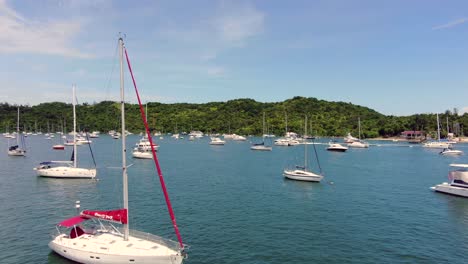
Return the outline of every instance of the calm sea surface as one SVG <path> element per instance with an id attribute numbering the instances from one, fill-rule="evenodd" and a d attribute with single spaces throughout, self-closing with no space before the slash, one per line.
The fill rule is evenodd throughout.
<path id="1" fill-rule="evenodd" d="M 351 149 L 345 153 L 326 152 L 325 145 L 315 145 L 325 177 L 321 183 L 298 182 L 284 179 L 281 172 L 285 167 L 302 163 L 304 146 L 286 147 L 274 147 L 273 152 L 254 152 L 249 149 L 249 142 L 229 142 L 224 146 L 210 146 L 208 138 L 192 141 L 186 139 L 176 140 L 166 136 L 163 140 L 156 139 L 161 148 L 158 153 L 168 189 L 184 242 L 190 246 L 188 264 L 209 263 L 279 263 L 465 263 L 468 250 L 468 199 L 431 192 L 430 187 L 445 181 L 450 163 L 468 163 L 468 156 L 452 157 L 439 156 L 437 150 L 424 149 L 419 146 L 410 147 L 405 143 L 370 142 L 379 145 L 366 149 Z M 114 209 L 122 206 L 121 176 L 119 168 L 121 142 L 105 135 L 93 140 L 92 146 L 97 162 L 99 180 L 66 180 L 38 178 L 32 168 L 42 161 L 69 159 L 71 151 L 52 151 L 51 146 L 59 140 L 46 140 L 43 135 L 27 137 L 28 156 L 24 158 L 7 156 L 8 139 L 0 139 L 0 223 L 0 263 L 73 263 L 51 252 L 47 245 L 57 223 L 76 214 L 75 201 L 80 200 L 82 209 Z M 130 214 L 130 227 L 176 240 L 158 180 L 151 160 L 135 160 L 129 157 L 129 162 L 134 164 L 129 170 Z M 81 166 L 91 166 L 92 162 L 88 146 L 79 146 L 78 157 Z M 139 140 L 139 136 L 128 136 L 129 149 Z M 458 144 L 458 148 L 468 153 L 468 145 Z M 313 154 L 313 146 L 309 145 L 309 153 Z"/>

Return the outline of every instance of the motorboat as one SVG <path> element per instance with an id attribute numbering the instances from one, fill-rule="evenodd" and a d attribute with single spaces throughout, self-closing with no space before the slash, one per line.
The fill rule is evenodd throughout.
<path id="1" fill-rule="evenodd" d="M 137 144 L 132 153 L 132 156 L 135 158 L 146 159 L 152 159 L 153 157 L 151 150 L 151 144 L 147 137 L 148 136 L 144 136 Z M 157 150 L 159 147 L 158 145 L 154 144 L 154 148 L 157 152 Z"/>
<path id="2" fill-rule="evenodd" d="M 462 155 L 463 153 L 463 151 L 450 148 L 446 148 L 444 149 L 438 154 L 443 155 Z"/>
<path id="3" fill-rule="evenodd" d="M 346 152 L 344 151 L 348 150 L 348 147 L 347 147 L 335 142 L 330 142 L 328 147 L 327 148 L 328 151 L 342 152 Z"/>
<path id="4" fill-rule="evenodd" d="M 272 151 L 272 147 L 270 146 L 266 146 L 263 142 L 261 143 L 253 144 L 250 148 L 251 150 L 264 151 Z"/>
<path id="5" fill-rule="evenodd" d="M 431 189 L 437 192 L 460 196 L 464 197 L 468 197 L 468 164 L 450 164 L 450 167 L 455 168 L 448 173 L 449 183 L 445 182 L 441 184 L 431 187 Z"/>
<path id="6" fill-rule="evenodd" d="M 55 146 L 54 144 L 52 148 L 55 150 L 64 150 L 65 148 L 65 146 L 61 144 L 56 144 Z"/>
<path id="7" fill-rule="evenodd" d="M 224 145 L 225 143 L 225 141 L 220 139 L 219 137 L 211 137 L 211 141 L 208 143 L 211 145 Z"/>

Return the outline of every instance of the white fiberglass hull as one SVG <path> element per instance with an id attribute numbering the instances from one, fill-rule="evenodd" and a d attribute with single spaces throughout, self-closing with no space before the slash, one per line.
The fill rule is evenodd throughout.
<path id="1" fill-rule="evenodd" d="M 446 150 L 439 153 L 442 155 L 462 155 L 463 153 L 462 151 L 458 150 Z"/>
<path id="2" fill-rule="evenodd" d="M 344 152 L 349 149 L 348 148 L 339 144 L 330 144 L 328 148 L 326 149 L 329 151 Z"/>
<path id="3" fill-rule="evenodd" d="M 439 192 L 454 195 L 464 197 L 468 197 L 468 188 L 459 187 L 451 185 L 445 182 L 445 183 L 440 184 L 433 187 L 431 187 L 431 189 L 437 192 Z"/>
<path id="4" fill-rule="evenodd" d="M 452 146 L 451 144 L 443 142 L 431 142 L 423 144 L 423 147 L 428 148 L 437 148 L 441 149 L 440 148 L 444 149 L 447 148 L 451 148 Z"/>
<path id="5" fill-rule="evenodd" d="M 358 141 L 354 141 L 356 142 L 353 142 L 349 144 L 348 143 L 348 147 L 357 148 L 368 148 L 369 146 L 369 144 L 360 142 Z"/>
<path id="6" fill-rule="evenodd" d="M 251 150 L 264 151 L 272 151 L 272 147 L 260 145 L 258 146 L 251 146 Z"/>
<path id="7" fill-rule="evenodd" d="M 13 156 L 25 156 L 25 152 L 24 150 L 20 150 L 16 149 L 18 150 L 8 151 L 8 155 Z"/>
<path id="8" fill-rule="evenodd" d="M 307 171 L 301 170 L 284 170 L 283 174 L 286 178 L 294 180 L 304 181 L 319 182 L 323 179 L 323 176 Z"/>
<path id="9" fill-rule="evenodd" d="M 153 157 L 151 152 L 144 152 L 136 151 L 132 153 L 132 155 L 134 158 L 145 159 L 152 159 Z"/>
<path id="10" fill-rule="evenodd" d="M 225 145 L 225 144 L 224 140 L 223 142 L 211 142 L 208 144 L 213 145 Z"/>
<path id="11" fill-rule="evenodd" d="M 79 178 L 95 178 L 96 176 L 96 169 L 74 168 L 75 167 L 61 166 L 60 167 L 42 168 L 37 168 L 35 169 L 38 176 L 44 177 L 57 178 L 70 178 L 74 179 Z"/>
<path id="12" fill-rule="evenodd" d="M 168 247 L 163 244 L 145 239 L 130 236 L 128 241 L 124 241 L 120 234 L 106 233 L 98 233 L 97 235 L 85 234 L 79 237 L 72 239 L 67 235 L 61 234 L 56 237 L 49 243 L 49 247 L 58 254 L 68 259 L 81 263 L 89 264 L 100 263 L 112 264 L 137 263 L 166 264 L 181 264 L 184 258 L 181 253 Z"/>

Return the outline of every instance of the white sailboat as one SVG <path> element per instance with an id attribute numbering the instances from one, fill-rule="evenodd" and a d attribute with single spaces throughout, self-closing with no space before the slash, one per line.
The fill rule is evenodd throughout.
<path id="1" fill-rule="evenodd" d="M 433 141 L 427 142 L 423 144 L 423 147 L 428 148 L 438 148 L 447 149 L 452 147 L 452 145 L 448 142 L 442 142 L 440 138 L 440 128 L 439 117 L 438 113 L 436 114 L 437 118 L 437 133 L 438 137 L 437 141 Z"/>
<path id="2" fill-rule="evenodd" d="M 17 109 L 17 124 L 16 141 L 16 145 L 10 146 L 8 150 L 8 155 L 13 156 L 25 156 L 26 152 L 24 141 L 24 140 L 22 137 L 22 133 L 19 132 L 19 121 L 20 123 L 19 114 L 19 106 Z"/>
<path id="3" fill-rule="evenodd" d="M 42 177 L 57 178 L 96 178 L 96 168 L 79 168 L 77 165 L 78 158 L 77 147 L 76 132 L 73 135 L 73 150 L 72 157 L 70 161 L 51 161 L 41 162 L 39 166 L 35 168 L 37 175 Z M 76 113 L 75 107 L 76 103 L 75 86 L 73 86 L 73 131 L 76 131 Z"/>
<path id="4" fill-rule="evenodd" d="M 309 170 L 308 165 L 307 147 L 308 145 L 306 142 L 304 145 L 304 165 L 302 166 L 298 166 L 294 169 L 289 170 L 287 169 L 283 171 L 283 174 L 286 178 L 294 180 L 305 181 L 320 182 L 323 178 L 322 174 L 317 174 Z M 307 126 L 305 126 L 305 134 L 307 134 Z M 304 123 L 307 123 L 307 118 L 306 116 L 306 122 Z"/>
<path id="5" fill-rule="evenodd" d="M 369 144 L 368 143 L 361 140 L 361 130 L 360 117 L 358 117 L 358 140 L 353 141 L 347 145 L 349 146 L 347 147 L 360 148 L 368 148 L 369 146 Z"/>
<path id="6" fill-rule="evenodd" d="M 152 152 L 168 207 L 174 228 L 179 239 L 179 243 L 154 235 L 129 229 L 128 204 L 128 192 L 126 156 L 126 135 L 122 132 L 122 166 L 123 188 L 123 208 L 109 211 L 95 211 L 85 210 L 79 215 L 58 223 L 59 234 L 49 243 L 49 247 L 57 253 L 71 260 L 82 263 L 106 263 L 110 264 L 119 263 L 181 264 L 185 256 L 184 247 L 175 220 L 154 148 L 152 146 Z M 120 65 L 120 86 L 122 131 L 125 131 L 125 120 L 123 68 L 123 57 L 124 49 L 122 37 L 119 41 Z M 91 219 L 99 222 L 98 229 L 88 230 L 80 224 Z M 150 135 L 144 112 L 142 113 L 147 134 Z M 59 228 L 69 229 L 70 234 L 61 232 Z M 122 224 L 121 228 L 115 227 L 113 223 Z M 129 68 L 133 79 L 130 63 L 128 61 Z M 138 101 L 141 101 L 137 92 Z M 152 144 L 152 139 L 148 138 Z"/>
<path id="7" fill-rule="evenodd" d="M 253 144 L 250 149 L 252 150 L 261 151 L 272 151 L 272 147 L 270 146 L 265 145 L 265 112 L 263 112 L 263 120 L 262 127 L 263 125 L 262 132 L 262 142 L 260 143 Z"/>

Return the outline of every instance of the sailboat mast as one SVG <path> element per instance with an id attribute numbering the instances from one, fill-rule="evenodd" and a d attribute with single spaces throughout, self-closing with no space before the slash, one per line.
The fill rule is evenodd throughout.
<path id="1" fill-rule="evenodd" d="M 447 125 L 447 136 L 448 138 L 449 129 L 449 125 L 448 116 L 446 117 Z"/>
<path id="2" fill-rule="evenodd" d="M 125 113 L 124 90 L 124 86 L 123 63 L 123 39 L 119 37 L 119 46 L 120 68 L 120 86 L 121 108 L 121 119 L 122 141 L 122 161 L 123 183 L 123 205 L 127 212 L 127 220 L 128 218 L 128 181 L 126 161 L 126 144 L 125 121 Z M 129 236 L 128 222 L 123 225 L 124 229 L 124 240 L 127 241 Z"/>
<path id="3" fill-rule="evenodd" d="M 16 119 L 16 145 L 20 146 L 19 145 L 19 106 L 18 109 L 18 113 Z"/>
<path id="4" fill-rule="evenodd" d="M 75 169 L 77 166 L 77 154 L 76 135 L 76 108 L 75 110 L 76 104 L 76 87 L 74 84 L 72 89 L 73 91 L 73 100 L 72 98 L 73 106 L 73 146 L 73 165 Z"/>
<path id="5" fill-rule="evenodd" d="M 304 170 L 307 170 L 307 142 L 304 137 L 304 147 L 305 145 L 304 154 L 305 152 L 304 157 Z M 305 130 L 304 135 L 307 135 L 307 116 L 305 116 Z"/>
<path id="6" fill-rule="evenodd" d="M 19 147 L 19 112 L 20 110 L 18 106 L 17 111 L 17 134 L 16 136 L 17 144 Z"/>
<path id="7" fill-rule="evenodd" d="M 358 135 L 359 141 L 361 138 L 361 128 L 360 121 L 360 117 L 358 117 Z"/>
<path id="8" fill-rule="evenodd" d="M 438 113 L 436 114 L 437 118 L 437 127 L 438 137 L 438 141 L 440 141 L 440 131 L 439 118 Z"/>
<path id="9" fill-rule="evenodd" d="M 265 130 L 265 112 L 263 112 L 263 116 L 262 131 L 262 141 L 264 144 Z"/>

